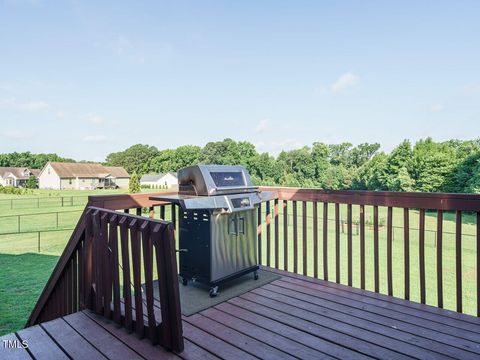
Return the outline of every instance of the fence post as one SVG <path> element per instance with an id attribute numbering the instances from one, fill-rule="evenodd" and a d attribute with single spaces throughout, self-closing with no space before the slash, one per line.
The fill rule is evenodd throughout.
<path id="1" fill-rule="evenodd" d="M 59 225 L 59 212 L 56 212 L 56 228 L 58 231 Z"/>
<path id="2" fill-rule="evenodd" d="M 20 215 L 18 215 L 18 233 L 22 232 L 21 231 L 20 219 Z"/>
<path id="3" fill-rule="evenodd" d="M 61 200 L 61 207 L 64 207 L 64 198 L 62 195 Z"/>
<path id="4" fill-rule="evenodd" d="M 42 252 L 41 251 L 41 243 L 40 238 L 41 234 L 40 236 L 40 231 L 38 231 L 37 234 L 38 234 L 37 238 L 38 248 L 38 253 Z"/>

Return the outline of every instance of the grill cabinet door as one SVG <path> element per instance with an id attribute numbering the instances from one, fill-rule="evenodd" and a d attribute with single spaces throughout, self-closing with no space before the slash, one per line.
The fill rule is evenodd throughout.
<path id="1" fill-rule="evenodd" d="M 214 212 L 212 216 L 211 227 L 211 281 L 215 281 L 228 276 L 236 272 L 237 266 L 237 220 L 235 214 L 223 214 Z"/>
<path id="2" fill-rule="evenodd" d="M 237 243 L 237 271 L 241 271 L 257 265 L 257 209 L 242 211 L 237 213 L 237 226 L 238 230 Z"/>

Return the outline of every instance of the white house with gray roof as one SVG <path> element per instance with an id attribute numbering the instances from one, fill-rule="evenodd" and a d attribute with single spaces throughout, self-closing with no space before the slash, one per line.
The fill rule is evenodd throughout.
<path id="1" fill-rule="evenodd" d="M 144 186 L 156 187 L 167 188 L 171 188 L 178 187 L 178 183 L 177 174 L 173 172 L 166 172 L 168 173 L 152 174 L 143 175 L 140 180 L 140 184 Z"/>
<path id="2" fill-rule="evenodd" d="M 73 189 L 86 190 L 102 188 L 128 188 L 130 176 L 126 170 L 122 167 L 116 167 L 104 166 L 100 164 L 90 163 L 72 163 L 48 162 L 42 170 L 38 178 L 40 189 Z"/>
<path id="3" fill-rule="evenodd" d="M 22 187 L 26 187 L 27 180 L 31 176 L 37 177 L 40 171 L 41 170 L 35 169 L 31 169 L 24 167 L 0 167 L 0 185 L 3 186 Z"/>

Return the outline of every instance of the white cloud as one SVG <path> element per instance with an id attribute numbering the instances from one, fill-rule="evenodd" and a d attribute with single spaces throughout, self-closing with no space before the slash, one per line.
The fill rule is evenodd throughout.
<path id="1" fill-rule="evenodd" d="M 87 142 L 103 142 L 107 139 L 106 136 L 102 135 L 88 135 L 84 137 L 83 136 L 82 141 Z"/>
<path id="2" fill-rule="evenodd" d="M 43 101 L 20 102 L 15 98 L 4 98 L 0 100 L 0 108 L 9 109 L 17 111 L 29 112 L 36 113 L 48 110 L 50 108 L 49 104 Z"/>
<path id="3" fill-rule="evenodd" d="M 261 119 L 258 123 L 255 129 L 256 134 L 257 133 L 261 133 L 267 130 L 270 126 L 270 119 L 266 118 L 265 119 Z"/>
<path id="4" fill-rule="evenodd" d="M 10 130 L 12 131 L 7 131 L 1 134 L 5 137 L 11 140 L 23 140 L 32 138 L 32 135 L 27 133 L 15 130 Z"/>
<path id="5" fill-rule="evenodd" d="M 93 124 L 102 124 L 106 122 L 105 118 L 97 114 L 88 114 L 85 118 L 87 121 Z"/>
<path id="6" fill-rule="evenodd" d="M 464 87 L 464 93 L 467 95 L 471 95 L 480 92 L 480 83 L 473 83 Z"/>
<path id="7" fill-rule="evenodd" d="M 431 107 L 431 111 L 434 112 L 440 112 L 444 110 L 444 106 L 441 104 L 433 104 Z"/>
<path id="8" fill-rule="evenodd" d="M 359 77 L 349 72 L 342 74 L 331 86 L 331 90 L 335 93 L 339 92 L 349 87 L 355 86 L 359 81 Z"/>
<path id="9" fill-rule="evenodd" d="M 65 117 L 65 113 L 62 111 L 57 111 L 55 115 L 57 119 L 64 119 Z"/>

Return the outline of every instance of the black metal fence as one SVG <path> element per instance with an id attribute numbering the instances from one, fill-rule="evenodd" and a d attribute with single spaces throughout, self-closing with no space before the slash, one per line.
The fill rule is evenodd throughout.
<path id="1" fill-rule="evenodd" d="M 85 206 L 88 200 L 88 196 L 52 196 L 50 197 L 22 198 L 0 199 L 0 210 L 7 210 L 20 209 L 33 208 L 62 207 Z"/>

